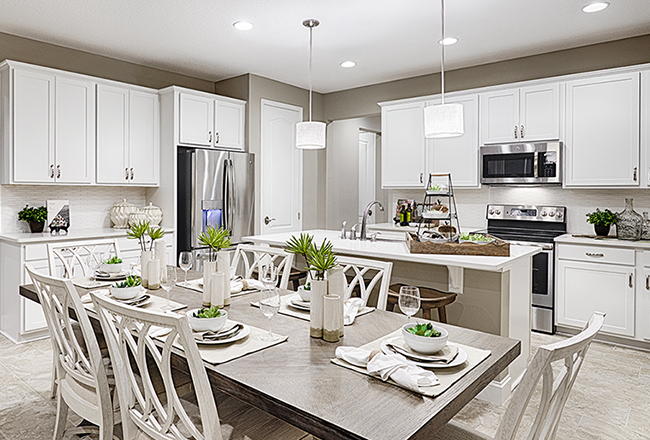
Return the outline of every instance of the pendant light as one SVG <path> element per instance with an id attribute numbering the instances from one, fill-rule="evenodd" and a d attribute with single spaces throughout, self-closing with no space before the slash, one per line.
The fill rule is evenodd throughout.
<path id="1" fill-rule="evenodd" d="M 460 136 L 464 134 L 463 105 L 459 103 L 455 103 L 445 104 L 444 87 L 444 59 L 445 45 L 441 43 L 441 104 L 425 107 L 424 112 L 425 134 L 425 138 L 443 138 Z M 442 42 L 445 38 L 444 15 L 444 0 L 441 0 L 442 34 Z"/>
<path id="2" fill-rule="evenodd" d="M 303 26 L 309 28 L 310 36 L 309 73 L 309 122 L 300 122 L 296 124 L 296 147 L 300 149 L 321 149 L 325 148 L 326 130 L 326 124 L 322 122 L 312 122 L 312 36 L 313 28 L 320 24 L 318 20 L 313 19 L 309 19 L 302 22 Z"/>

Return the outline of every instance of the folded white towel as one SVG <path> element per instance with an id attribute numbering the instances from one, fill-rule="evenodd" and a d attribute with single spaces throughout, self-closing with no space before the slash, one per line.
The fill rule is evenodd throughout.
<path id="1" fill-rule="evenodd" d="M 240 292 L 244 290 L 263 290 L 264 286 L 262 282 L 252 279 L 243 279 L 238 277 L 233 280 L 231 280 L 230 285 L 231 294 Z"/>
<path id="2" fill-rule="evenodd" d="M 349 325 L 353 324 L 355 319 L 358 312 L 364 305 L 364 301 L 360 298 L 350 298 L 344 302 L 344 325 Z"/>
<path id="3" fill-rule="evenodd" d="M 399 385 L 403 387 L 422 394 L 421 387 L 429 387 L 439 383 L 437 376 L 433 373 L 415 365 L 404 357 L 398 354 L 392 354 L 388 355 L 378 352 L 372 352 L 361 348 L 341 346 L 336 349 L 336 357 L 358 367 L 366 368 L 369 374 L 377 377 L 386 382 L 389 378 Z"/>

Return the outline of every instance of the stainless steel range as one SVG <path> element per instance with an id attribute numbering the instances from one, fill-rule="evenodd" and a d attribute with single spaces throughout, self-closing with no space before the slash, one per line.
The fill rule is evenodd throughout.
<path id="1" fill-rule="evenodd" d="M 532 311 L 531 324 L 532 330 L 551 334 L 555 332 L 554 311 L 554 238 L 566 233 L 566 207 L 554 206 L 510 205 L 487 205 L 487 230 L 489 234 L 507 241 L 514 245 L 533 245 L 542 247 L 543 251 L 533 257 L 532 268 Z"/>

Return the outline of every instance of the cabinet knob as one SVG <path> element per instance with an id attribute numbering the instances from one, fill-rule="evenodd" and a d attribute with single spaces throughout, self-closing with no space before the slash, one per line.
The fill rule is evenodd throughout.
<path id="1" fill-rule="evenodd" d="M 57 173 L 56 177 L 59 178 L 61 177 L 61 169 L 60 165 L 57 165 L 56 170 L 57 168 Z"/>
<path id="2" fill-rule="evenodd" d="M 50 178 L 54 178 L 55 174 L 54 167 L 53 163 L 51 166 L 50 164 Z"/>
<path id="3" fill-rule="evenodd" d="M 633 286 L 633 275 L 631 272 L 629 275 L 629 279 L 628 283 L 630 288 L 634 287 Z"/>
<path id="4" fill-rule="evenodd" d="M 514 138 L 517 139 L 518 137 L 518 128 L 515 124 L 514 129 Z"/>
<path id="5" fill-rule="evenodd" d="M 520 127 L 520 138 L 523 139 L 524 137 L 524 127 L 522 124 Z"/>

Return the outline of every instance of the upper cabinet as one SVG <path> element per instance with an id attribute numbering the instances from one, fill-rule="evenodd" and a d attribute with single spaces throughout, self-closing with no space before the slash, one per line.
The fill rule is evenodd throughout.
<path id="1" fill-rule="evenodd" d="M 559 83 L 548 84 L 482 93 L 480 97 L 481 105 L 481 144 L 492 144 L 549 140 L 560 140 L 560 114 L 561 104 Z"/>
<path id="2" fill-rule="evenodd" d="M 640 109 L 640 89 L 639 72 L 625 74 L 605 75 L 592 78 L 566 82 L 565 182 L 564 187 L 592 187 L 639 186 L 640 178 L 639 159 Z"/>
<path id="3" fill-rule="evenodd" d="M 181 92 L 180 97 L 179 145 L 185 145 L 211 147 L 242 151 L 245 149 L 244 133 L 245 119 L 245 102 L 237 100 L 199 92 L 195 93 Z"/>

